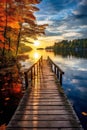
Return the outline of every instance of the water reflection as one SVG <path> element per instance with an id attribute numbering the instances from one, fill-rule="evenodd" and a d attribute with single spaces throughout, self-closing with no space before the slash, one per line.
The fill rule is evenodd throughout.
<path id="1" fill-rule="evenodd" d="M 56 54 L 55 58 L 52 59 L 55 61 L 56 65 L 57 64 L 62 68 L 65 73 L 64 77 L 63 78 L 63 87 L 65 91 L 65 93 L 66 93 L 74 108 L 78 116 L 82 123 L 85 130 L 87 130 L 87 113 L 86 115 L 87 111 L 87 62 L 86 55 L 82 55 L 86 53 L 84 52 L 85 53 L 80 53 L 80 56 L 78 52 L 78 55 L 74 55 L 76 54 L 73 52 L 73 56 L 67 55 L 69 54 L 65 55 L 63 52 L 63 56 L 61 52 L 61 56 Z"/>
<path id="2" fill-rule="evenodd" d="M 18 105 L 20 100 L 22 96 L 22 83 L 19 75 L 18 70 L 16 66 L 12 66 L 14 67 L 6 68 L 0 71 L 0 129 L 3 129 L 7 123 L 8 123 L 14 112 L 17 106 Z"/>
<path id="3" fill-rule="evenodd" d="M 28 52 L 30 59 L 34 60 L 32 61 L 36 61 L 36 59 L 39 59 L 42 55 L 44 59 L 47 59 L 47 56 L 51 55 L 49 56 L 54 57 L 54 53 L 52 52 L 47 52 L 44 50 L 34 50 L 32 51 L 29 53 Z"/>
<path id="4" fill-rule="evenodd" d="M 71 58 L 72 57 L 83 58 L 87 58 L 87 50 L 74 51 L 72 50 L 55 50 L 54 52 L 55 56 L 59 54 L 60 55 L 64 56 L 62 57 L 67 57 Z"/>

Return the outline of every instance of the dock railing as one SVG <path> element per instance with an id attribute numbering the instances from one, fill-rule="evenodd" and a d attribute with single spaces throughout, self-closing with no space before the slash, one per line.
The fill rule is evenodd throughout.
<path id="1" fill-rule="evenodd" d="M 42 68 L 42 55 L 41 58 L 35 63 L 25 72 L 24 71 L 25 81 L 25 87 L 27 88 L 28 87 L 30 82 L 33 82 L 31 81 L 35 78 L 36 74 L 37 76 L 40 69 L 41 66 Z"/>
<path id="2" fill-rule="evenodd" d="M 28 84 L 33 82 L 31 81 L 36 77 L 34 76 L 38 75 L 38 71 L 39 72 L 41 67 L 42 67 L 43 62 L 41 61 L 43 60 L 42 55 L 39 60 L 35 63 L 25 72 L 24 71 L 25 84 L 25 88 L 26 88 L 30 85 Z M 64 73 L 59 67 L 59 66 L 54 63 L 49 56 L 48 59 L 47 59 L 50 65 L 52 70 L 56 75 L 61 85 L 62 85 L 62 77 Z"/>
<path id="3" fill-rule="evenodd" d="M 61 85 L 62 85 L 62 77 L 64 73 L 59 67 L 60 66 L 58 66 L 53 62 L 49 56 L 48 57 L 48 61 L 50 65 L 52 70 L 56 75 Z"/>

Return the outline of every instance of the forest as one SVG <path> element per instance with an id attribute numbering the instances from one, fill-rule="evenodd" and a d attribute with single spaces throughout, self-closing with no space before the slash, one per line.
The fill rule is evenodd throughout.
<path id="1" fill-rule="evenodd" d="M 76 51 L 85 49 L 83 50 L 86 50 L 87 48 L 87 39 L 73 39 L 75 40 L 70 41 L 72 40 L 68 41 L 69 40 L 63 40 L 59 42 L 56 42 L 53 47 L 55 51 L 56 49 L 59 50 L 63 50 L 61 49 L 65 50 L 63 49 L 68 50 L 75 50 Z"/>
<path id="2" fill-rule="evenodd" d="M 36 11 L 40 11 L 38 10 L 40 9 L 35 6 L 40 3 L 41 0 L 0 0 L 0 33 L 0 60 L 1 62 L 6 59 L 7 59 L 5 63 L 6 63 L 8 59 L 9 61 L 13 62 L 13 58 L 16 58 L 21 49 L 21 45 L 22 47 L 25 46 L 20 44 L 28 43 L 31 44 L 31 41 L 29 40 L 33 39 L 36 40 L 38 36 L 44 35 L 45 33 L 44 31 L 47 25 L 46 24 L 42 25 L 38 25 L 36 21 L 36 18 L 34 14 Z M 24 52 L 23 48 L 22 49 Z M 29 49 L 30 51 L 30 48 Z"/>

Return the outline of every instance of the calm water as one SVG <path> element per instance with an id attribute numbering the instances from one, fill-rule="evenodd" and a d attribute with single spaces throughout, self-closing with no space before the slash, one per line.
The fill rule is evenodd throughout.
<path id="1" fill-rule="evenodd" d="M 72 104 L 77 114 L 85 129 L 86 130 L 87 130 L 87 59 L 81 58 L 77 59 L 79 58 L 74 57 L 70 56 L 72 57 L 64 57 L 56 55 L 54 59 L 54 62 L 60 66 L 63 70 L 65 73 L 63 77 L 63 87 L 65 91 L 66 95 L 67 93 L 68 98 Z"/>
<path id="2" fill-rule="evenodd" d="M 36 59 L 41 56 L 42 54 L 45 59 L 48 55 L 49 55 L 56 64 L 61 67 L 61 68 L 65 73 L 63 77 L 63 87 L 65 92 L 73 106 L 82 124 L 85 129 L 86 130 L 87 130 L 87 57 L 86 59 L 85 55 L 81 55 L 81 52 L 78 53 L 78 55 L 74 55 L 73 53 L 73 56 L 69 54 L 68 56 L 68 54 L 65 56 L 58 54 L 55 55 L 53 52 L 37 51 L 33 53 L 32 54 L 32 51 L 30 55 L 31 59 Z"/>

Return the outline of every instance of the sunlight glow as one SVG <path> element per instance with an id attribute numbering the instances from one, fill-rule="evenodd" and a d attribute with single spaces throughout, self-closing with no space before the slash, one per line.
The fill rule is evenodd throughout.
<path id="1" fill-rule="evenodd" d="M 34 54 L 34 58 L 37 59 L 39 58 L 39 53 L 35 52 Z"/>
<path id="2" fill-rule="evenodd" d="M 40 45 L 40 42 L 38 41 L 34 41 L 34 46 L 36 46 L 36 47 Z"/>

